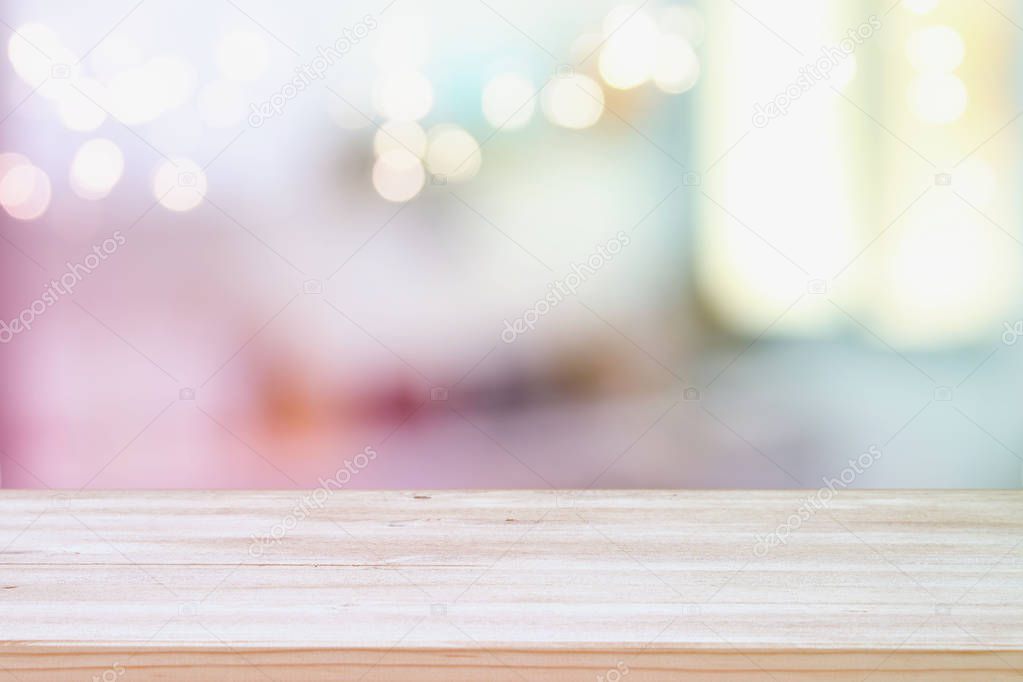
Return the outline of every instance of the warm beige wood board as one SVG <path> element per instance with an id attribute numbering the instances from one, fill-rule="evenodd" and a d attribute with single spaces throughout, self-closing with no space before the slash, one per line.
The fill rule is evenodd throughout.
<path id="1" fill-rule="evenodd" d="M 839 492 L 819 510 L 805 503 L 811 492 L 716 491 L 178 492 L 0 492 L 0 680 L 472 680 L 860 680 L 1023 680 L 1023 491 L 941 491 Z M 787 522 L 792 529 L 785 542 L 764 550 L 762 539 Z M 287 527 L 284 535 L 270 542 L 253 542 Z"/>

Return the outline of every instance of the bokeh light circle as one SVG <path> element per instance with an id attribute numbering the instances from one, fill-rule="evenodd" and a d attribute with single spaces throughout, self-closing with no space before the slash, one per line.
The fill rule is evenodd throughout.
<path id="1" fill-rule="evenodd" d="M 544 113 L 551 122 L 563 127 L 573 129 L 582 129 L 594 125 L 602 116 L 604 109 L 604 93 L 597 82 L 583 74 L 571 74 L 566 76 L 555 77 L 544 90 L 542 101 Z"/>
<path id="2" fill-rule="evenodd" d="M 161 205 L 170 210 L 180 212 L 191 210 L 200 204 L 205 196 L 207 189 L 207 178 L 202 169 L 195 163 L 187 159 L 179 159 L 162 163 L 154 176 L 153 187 L 154 195 Z"/>
<path id="3" fill-rule="evenodd" d="M 49 206 L 51 195 L 51 185 L 48 175 L 41 169 L 29 163 L 14 165 L 5 173 L 0 181 L 0 204 L 9 215 L 20 220 L 32 220 L 43 214 Z"/>
<path id="4" fill-rule="evenodd" d="M 536 106 L 536 89 L 526 77 L 516 73 L 503 73 L 494 77 L 486 86 L 482 95 L 482 111 L 489 124 L 495 128 L 510 130 L 521 128 L 529 123 L 534 114 Z"/>
<path id="5" fill-rule="evenodd" d="M 700 63 L 698 58 L 688 41 L 678 35 L 662 35 L 658 42 L 655 67 L 653 73 L 654 81 L 658 88 L 667 93 L 678 94 L 691 89 L 698 81 L 700 74 Z"/>
<path id="6" fill-rule="evenodd" d="M 405 202 L 415 197 L 422 189 L 425 184 L 426 175 L 422 163 L 417 157 L 402 149 L 392 149 L 380 155 L 373 166 L 372 181 L 375 189 L 382 198 L 392 202 Z"/>
<path id="7" fill-rule="evenodd" d="M 482 156 L 479 144 L 472 135 L 460 127 L 452 125 L 439 125 L 430 130 L 426 159 L 426 166 L 433 176 L 441 177 L 447 182 L 463 182 L 472 178 L 478 173 L 482 163 Z"/>
<path id="8" fill-rule="evenodd" d="M 656 64 L 659 33 L 657 26 L 649 15 L 642 11 L 626 7 L 614 9 L 605 21 L 605 31 L 606 41 L 601 50 L 598 64 L 601 77 L 609 85 L 617 89 L 630 89 L 641 85 L 652 77 Z"/>
<path id="9" fill-rule="evenodd" d="M 77 151 L 72 161 L 70 172 L 70 183 L 73 191 L 80 197 L 90 200 L 96 200 L 107 196 L 122 177 L 124 166 L 124 157 L 119 147 L 109 139 L 97 138 L 85 142 Z"/>

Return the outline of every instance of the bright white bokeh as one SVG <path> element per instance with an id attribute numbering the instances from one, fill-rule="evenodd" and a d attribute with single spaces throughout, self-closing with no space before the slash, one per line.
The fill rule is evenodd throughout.
<path id="1" fill-rule="evenodd" d="M 430 130 L 426 159 L 426 165 L 431 174 L 444 177 L 447 182 L 463 182 L 472 178 L 478 173 L 482 163 L 482 156 L 479 144 L 472 135 L 460 127 L 452 125 L 439 125 Z"/>
<path id="2" fill-rule="evenodd" d="M 20 220 L 32 220 L 43 214 L 49 206 L 51 197 L 51 185 L 48 175 L 41 169 L 29 163 L 15 165 L 9 169 L 0 181 L 0 204 L 9 215 Z"/>
<path id="3" fill-rule="evenodd" d="M 191 210 L 200 204 L 205 196 L 207 189 L 207 179 L 203 170 L 191 160 L 179 158 L 162 163 L 157 170 L 153 182 L 153 188 L 154 196 L 162 206 L 172 211 L 181 212 Z"/>
<path id="4" fill-rule="evenodd" d="M 403 149 L 392 149 L 380 155 L 374 165 L 372 175 L 373 186 L 381 197 L 392 202 L 405 202 L 415 197 L 422 189 L 425 183 L 425 171 L 420 159 Z"/>
<path id="5" fill-rule="evenodd" d="M 83 143 L 77 151 L 72 161 L 69 178 L 72 189 L 79 197 L 89 200 L 97 200 L 106 197 L 122 177 L 124 168 L 124 157 L 119 147 L 109 139 L 97 138 Z"/>
<path id="6" fill-rule="evenodd" d="M 536 89 L 528 79 L 520 74 L 511 72 L 500 74 L 491 79 L 484 89 L 482 96 L 482 110 L 486 119 L 491 126 L 505 130 L 512 130 L 521 128 L 528 124 L 534 114 L 536 106 Z"/>
<path id="7" fill-rule="evenodd" d="M 659 89 L 667 93 L 674 94 L 685 92 L 695 86 L 700 76 L 700 63 L 696 54 L 687 40 L 677 35 L 666 34 L 659 37 L 657 45 L 656 58 L 653 76 L 655 83 Z"/>
<path id="8" fill-rule="evenodd" d="M 604 27 L 606 41 L 601 49 L 599 64 L 600 75 L 607 84 L 617 89 L 630 89 L 643 84 L 652 77 L 657 63 L 657 54 L 659 33 L 657 26 L 653 20 L 645 11 L 623 6 L 612 11 L 605 20 Z"/>
<path id="9" fill-rule="evenodd" d="M 572 129 L 582 129 L 594 125 L 602 116 L 604 109 L 604 94 L 598 83 L 592 79 L 582 74 L 572 74 L 555 77 L 544 90 L 542 97 L 543 112 L 553 124 Z"/>
<path id="10" fill-rule="evenodd" d="M 8 43 L 8 57 L 17 75 L 32 88 L 39 88 L 38 92 L 45 97 L 56 97 L 66 89 L 67 82 L 77 74 L 79 70 L 76 66 L 78 59 L 61 41 L 54 30 L 42 23 L 28 23 L 17 28 L 11 36 Z"/>

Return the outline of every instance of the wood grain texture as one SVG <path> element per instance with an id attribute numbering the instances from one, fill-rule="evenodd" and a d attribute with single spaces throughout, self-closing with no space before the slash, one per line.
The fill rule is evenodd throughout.
<path id="1" fill-rule="evenodd" d="M 1023 492 L 949 491 L 840 492 L 819 509 L 807 504 L 808 492 L 703 491 L 471 492 L 120 492 L 52 493 L 0 490 L 0 680 L 466 680 L 843 680 L 1023 680 Z M 768 548 L 765 538 L 788 526 L 787 539 Z"/>

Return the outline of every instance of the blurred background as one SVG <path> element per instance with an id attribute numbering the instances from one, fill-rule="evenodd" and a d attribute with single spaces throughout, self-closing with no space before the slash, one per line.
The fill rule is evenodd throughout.
<path id="1" fill-rule="evenodd" d="M 527 2 L 471 0 L 273 3 L 268 0 L 59 2 L 10 1 L 0 11 L 5 51 L 0 69 L 0 478 L 4 487 L 105 488 L 293 488 L 334 478 L 353 488 L 655 487 L 814 488 L 860 461 L 848 487 L 1021 487 L 1023 422 L 1019 415 L 1023 338 L 1019 61 L 1023 4 L 1014 0 L 741 0 L 734 2 Z"/>

